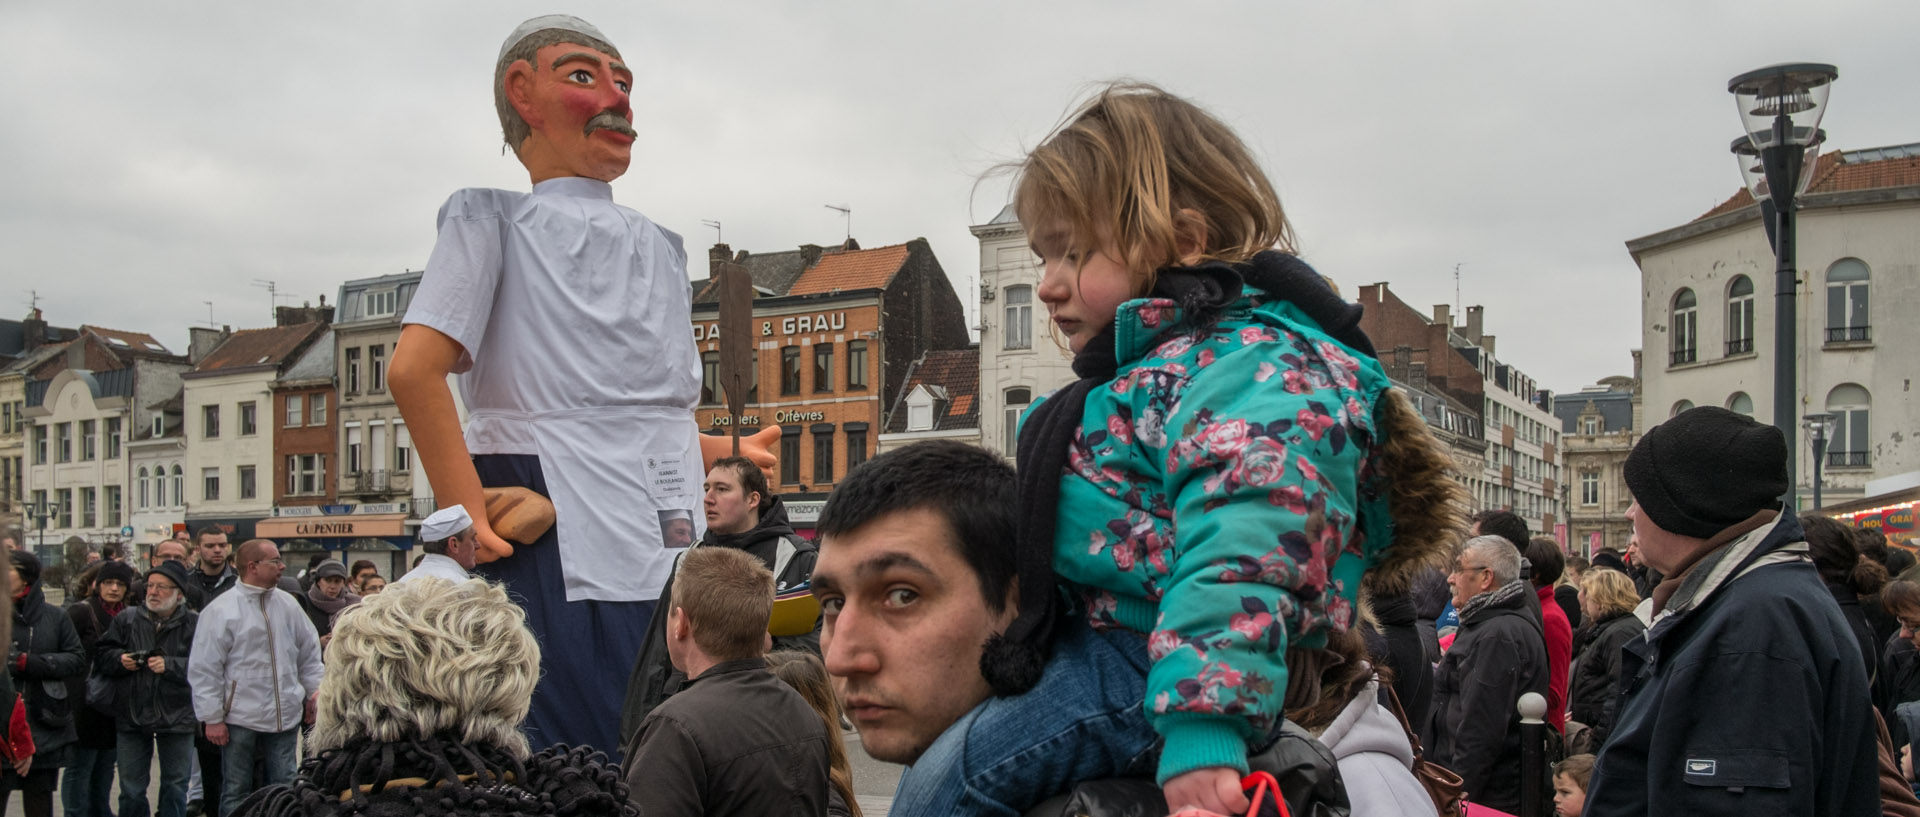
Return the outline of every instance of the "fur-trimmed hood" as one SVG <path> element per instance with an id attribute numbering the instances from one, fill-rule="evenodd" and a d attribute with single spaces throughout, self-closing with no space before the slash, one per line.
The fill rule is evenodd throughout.
<path id="1" fill-rule="evenodd" d="M 1416 578 L 1428 568 L 1444 569 L 1466 531 L 1466 492 L 1452 474 L 1453 459 L 1402 391 L 1396 387 L 1384 392 L 1375 411 L 1375 428 L 1379 438 L 1377 475 L 1388 498 L 1391 522 L 1390 543 L 1362 578 L 1362 589 L 1373 597 L 1397 597 L 1411 594 Z"/>

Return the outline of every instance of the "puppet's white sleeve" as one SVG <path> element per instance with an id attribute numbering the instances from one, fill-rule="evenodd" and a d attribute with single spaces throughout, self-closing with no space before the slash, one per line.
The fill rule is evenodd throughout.
<path id="1" fill-rule="evenodd" d="M 429 327 L 451 338 L 462 347 L 462 354 L 452 371 L 459 374 L 471 368 L 474 355 L 482 353 L 481 346 L 493 306 L 496 289 L 503 271 L 503 200 L 496 190 L 468 189 L 456 191 L 441 208 L 438 221 L 438 237 L 417 291 L 406 309 L 404 323 Z"/>

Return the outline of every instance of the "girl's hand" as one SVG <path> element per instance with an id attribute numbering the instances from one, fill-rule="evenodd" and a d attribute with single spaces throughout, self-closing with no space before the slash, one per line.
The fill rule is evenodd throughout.
<path id="1" fill-rule="evenodd" d="M 1240 776 L 1233 768 L 1213 767 L 1187 772 L 1170 779 L 1163 788 L 1169 811 L 1176 812 L 1189 807 L 1195 807 L 1223 815 L 1242 814 L 1251 804 L 1240 786 Z"/>

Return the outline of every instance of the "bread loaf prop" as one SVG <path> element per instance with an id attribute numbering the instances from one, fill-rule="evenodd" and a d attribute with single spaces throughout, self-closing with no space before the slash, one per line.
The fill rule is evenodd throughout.
<path id="1" fill-rule="evenodd" d="M 503 538 L 521 545 L 532 544 L 553 527 L 556 513 L 550 500 L 529 488 L 517 487 L 496 487 L 484 489 L 486 513 L 491 529 Z"/>

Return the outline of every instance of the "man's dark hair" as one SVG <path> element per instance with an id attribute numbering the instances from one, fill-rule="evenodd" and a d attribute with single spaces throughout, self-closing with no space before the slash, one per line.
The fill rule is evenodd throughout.
<path id="1" fill-rule="evenodd" d="M 1501 510 L 1486 510 L 1475 514 L 1471 519 L 1471 523 L 1477 527 L 1480 534 L 1501 536 L 1513 544 L 1515 548 L 1525 554 L 1531 534 L 1525 521 L 1511 511 Z"/>
<path id="2" fill-rule="evenodd" d="M 100 552 L 103 560 L 116 560 L 120 558 L 120 550 L 118 546 L 114 544 L 107 544 L 102 547 Z"/>
<path id="3" fill-rule="evenodd" d="M 1018 505 L 1015 472 L 1001 457 L 974 446 L 948 441 L 917 443 L 879 455 L 853 470 L 832 492 L 818 518 L 816 529 L 824 544 L 825 538 L 848 534 L 888 514 L 924 509 L 942 516 L 963 559 L 976 574 L 984 601 L 993 612 L 1003 611 L 1015 572 L 1015 510 Z"/>
<path id="4" fill-rule="evenodd" d="M 1887 539 L 1881 531 L 1867 528 L 1850 528 L 1851 534 L 1858 552 L 1862 555 L 1880 564 L 1884 567 L 1888 565 L 1888 559 L 1890 555 Z"/>
<path id="5" fill-rule="evenodd" d="M 1545 587 L 1553 585 L 1560 579 L 1564 571 L 1564 557 L 1557 542 L 1550 538 L 1532 538 L 1521 553 L 1530 565 L 1529 579 L 1535 587 Z"/>
<path id="6" fill-rule="evenodd" d="M 739 456 L 730 456 L 714 461 L 713 469 L 728 467 L 739 480 L 743 493 L 758 493 L 760 497 L 756 507 L 761 510 L 768 507 L 773 496 L 770 486 L 763 470 L 749 459 Z"/>
<path id="7" fill-rule="evenodd" d="M 192 531 L 191 537 L 193 544 L 198 547 L 204 544 L 202 540 L 208 535 L 215 534 L 226 535 L 225 531 L 215 524 L 208 524 Z"/>

